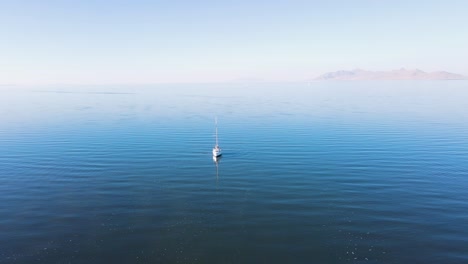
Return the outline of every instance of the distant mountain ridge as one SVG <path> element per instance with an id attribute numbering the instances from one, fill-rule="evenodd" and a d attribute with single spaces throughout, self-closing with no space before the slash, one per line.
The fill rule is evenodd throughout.
<path id="1" fill-rule="evenodd" d="M 370 71 L 358 69 L 353 70 L 349 71 L 343 70 L 332 72 L 326 73 L 314 79 L 316 80 L 467 80 L 468 77 L 458 74 L 443 71 L 429 72 L 425 72 L 418 69 L 409 70 L 402 68 L 398 70 L 388 71 Z"/>

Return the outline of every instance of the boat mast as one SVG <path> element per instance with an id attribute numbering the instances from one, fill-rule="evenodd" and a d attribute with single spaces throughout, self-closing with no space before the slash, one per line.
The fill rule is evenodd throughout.
<path id="1" fill-rule="evenodd" d="M 217 117 L 215 117 L 215 131 L 216 145 L 214 146 L 218 146 L 218 134 L 217 121 Z"/>

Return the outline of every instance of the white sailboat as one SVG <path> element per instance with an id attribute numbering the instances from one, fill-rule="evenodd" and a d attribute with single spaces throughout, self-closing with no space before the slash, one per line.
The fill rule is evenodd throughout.
<path id="1" fill-rule="evenodd" d="M 214 158 L 219 157 L 223 154 L 222 153 L 220 146 L 219 148 L 218 139 L 218 133 L 217 122 L 217 118 L 215 118 L 215 132 L 216 142 L 215 146 L 212 151 L 213 156 Z"/>

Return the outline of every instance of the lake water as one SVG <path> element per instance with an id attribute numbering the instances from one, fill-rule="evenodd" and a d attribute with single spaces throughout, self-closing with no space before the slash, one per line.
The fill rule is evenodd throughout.
<path id="1" fill-rule="evenodd" d="M 0 87 L 0 263 L 378 263 L 468 263 L 468 81 L 413 81 L 371 82 L 321 82 L 306 84 L 219 84 L 132 86 L 86 86 Z M 213 161 L 211 152 L 214 142 L 214 116 L 218 116 L 219 140 L 224 153 L 218 164 Z"/>

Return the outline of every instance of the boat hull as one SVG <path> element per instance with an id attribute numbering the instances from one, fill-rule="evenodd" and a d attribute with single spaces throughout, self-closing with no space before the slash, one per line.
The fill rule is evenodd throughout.
<path id="1" fill-rule="evenodd" d="M 214 148 L 212 151 L 212 153 L 214 157 L 218 157 L 222 155 L 221 149 L 217 148 Z"/>

